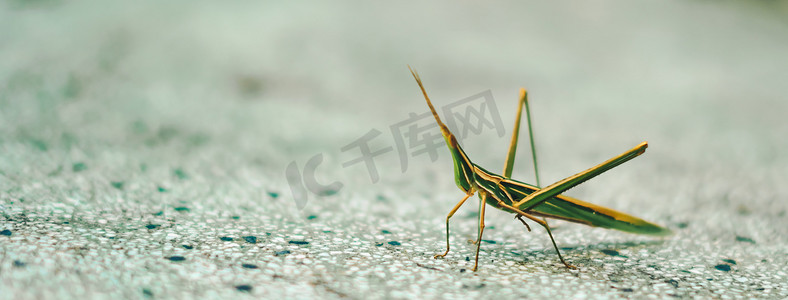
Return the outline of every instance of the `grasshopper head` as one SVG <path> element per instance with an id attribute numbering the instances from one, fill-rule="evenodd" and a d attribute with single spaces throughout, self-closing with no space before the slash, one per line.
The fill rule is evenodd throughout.
<path id="1" fill-rule="evenodd" d="M 458 143 L 456 137 L 452 134 L 448 128 L 441 120 L 430 100 L 420 78 L 416 72 L 412 70 L 409 65 L 411 72 L 418 84 L 431 111 L 440 129 L 452 156 L 454 167 L 455 182 L 460 189 L 467 193 L 474 188 L 474 182 L 473 164 L 462 149 Z"/>

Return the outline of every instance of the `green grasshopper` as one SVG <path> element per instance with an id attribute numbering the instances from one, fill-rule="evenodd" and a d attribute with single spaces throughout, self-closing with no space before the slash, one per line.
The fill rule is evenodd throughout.
<path id="1" fill-rule="evenodd" d="M 648 145 L 644 142 L 629 150 L 598 165 L 543 188 L 539 187 L 537 166 L 526 89 L 521 89 L 513 133 L 502 175 L 490 172 L 471 161 L 458 143 L 456 138 L 441 120 L 429 98 L 418 74 L 409 67 L 411 72 L 418 84 L 447 144 L 453 159 L 455 183 L 466 194 L 451 210 L 446 219 L 446 241 L 447 247 L 445 253 L 434 255 L 435 259 L 445 257 L 450 250 L 449 237 L 449 220 L 471 195 L 478 193 L 480 198 L 478 236 L 475 242 L 476 248 L 475 260 L 473 271 L 477 270 L 481 242 L 484 229 L 485 208 L 487 204 L 504 211 L 516 214 L 515 218 L 521 221 L 530 232 L 531 229 L 522 217 L 530 219 L 545 228 L 557 253 L 560 260 L 567 268 L 577 269 L 564 260 L 555 242 L 549 226 L 546 221 L 537 217 L 558 219 L 587 225 L 619 230 L 631 233 L 661 236 L 672 234 L 670 230 L 630 215 L 563 195 L 561 193 L 623 163 L 644 153 Z M 528 120 L 529 133 L 537 181 L 537 187 L 510 178 L 512 172 L 519 135 L 522 107 L 525 107 Z"/>

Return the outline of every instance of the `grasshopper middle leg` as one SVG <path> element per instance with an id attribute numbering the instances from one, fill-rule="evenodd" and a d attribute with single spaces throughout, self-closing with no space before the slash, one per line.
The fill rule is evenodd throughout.
<path id="1" fill-rule="evenodd" d="M 473 191 L 472 193 L 467 194 L 463 199 L 459 201 L 449 213 L 446 219 L 446 243 L 447 247 L 446 251 L 442 254 L 436 254 L 434 257 L 435 259 L 445 257 L 448 253 L 450 251 L 449 234 L 449 221 L 450 219 L 455 213 L 465 202 L 469 197 L 473 195 Z"/>
<path id="2" fill-rule="evenodd" d="M 485 216 L 486 198 L 489 196 L 485 193 L 481 193 L 480 206 L 480 211 L 479 228 L 478 237 L 476 241 L 476 249 L 475 262 L 472 271 L 476 272 L 478 265 L 479 253 L 484 229 L 485 227 L 484 220 Z"/>

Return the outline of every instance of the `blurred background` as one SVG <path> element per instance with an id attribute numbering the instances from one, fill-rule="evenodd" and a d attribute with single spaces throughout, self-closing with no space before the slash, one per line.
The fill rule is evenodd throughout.
<path id="1" fill-rule="evenodd" d="M 788 3 L 781 1 L 671 1 L 656 3 L 601 1 L 566 4 L 543 2 L 492 4 L 460 2 L 374 4 L 349 2 L 251 2 L 218 3 L 186 1 L 117 3 L 41 0 L 0 2 L 0 205 L 4 218 L 2 288 L 20 297 L 184 296 L 225 297 L 242 291 L 266 297 L 427 297 L 453 294 L 571 296 L 581 290 L 593 295 L 717 296 L 730 293 L 747 297 L 787 297 L 785 266 L 788 159 L 782 154 L 787 147 Z M 391 127 L 428 110 L 407 66 L 418 70 L 435 105 L 442 107 L 489 90 L 505 132 L 487 128 L 461 141 L 473 161 L 497 173 L 503 165 L 520 87 L 529 89 L 542 185 L 560 180 L 648 140 L 647 154 L 570 191 L 568 195 L 638 215 L 678 231 L 667 243 L 628 249 L 616 244 L 650 239 L 558 222 L 557 241 L 571 249 L 565 255 L 585 269 L 577 276 L 558 268 L 543 230 L 523 236 L 521 227 L 505 213 L 488 212 L 489 242 L 482 277 L 464 273 L 471 247 L 461 241 L 475 236 L 475 203 L 459 211 L 452 240 L 457 253 L 437 262 L 430 255 L 443 249 L 443 219 L 462 193 L 454 187 L 449 156 L 441 144 L 436 157 L 406 153 L 406 168 Z M 627 266 L 594 264 L 594 255 L 611 258 L 598 250 L 630 251 L 627 261 L 648 265 L 669 261 L 659 274 L 626 273 Z M 523 134 L 513 177 L 534 183 L 527 138 Z M 368 144 L 372 151 L 392 149 L 373 157 L 374 166 L 351 162 L 363 156 L 353 144 L 373 135 Z M 526 281 L 538 284 L 501 290 L 495 277 Z M 187 257 L 185 264 L 150 269 L 173 256 Z M 366 280 L 373 265 L 387 269 L 379 277 L 384 281 Z M 268 271 L 248 274 L 238 265 L 245 261 Z M 536 290 L 541 283 L 562 282 L 565 287 Z M 427 268 L 395 266 L 410 259 Z M 632 278 L 633 287 L 622 287 L 617 276 Z M 78 282 L 79 290 L 62 288 Z"/>

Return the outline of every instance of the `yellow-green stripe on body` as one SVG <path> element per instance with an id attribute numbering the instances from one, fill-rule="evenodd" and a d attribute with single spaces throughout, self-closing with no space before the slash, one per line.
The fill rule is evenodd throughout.
<path id="1" fill-rule="evenodd" d="M 612 229 L 633 233 L 662 236 L 671 234 L 670 230 L 631 215 L 608 208 L 563 195 L 558 195 L 547 199 L 542 203 L 523 211 L 539 216 L 560 219 L 572 222 Z M 513 198 L 517 201 L 538 190 L 536 187 L 520 182 L 513 180 L 505 180 L 500 182 Z"/>
<path id="2" fill-rule="evenodd" d="M 581 224 L 619 230 L 632 233 L 654 235 L 668 235 L 672 232 L 667 229 L 628 214 L 573 198 L 562 195 L 560 193 L 627 161 L 643 153 L 648 145 L 644 142 L 628 151 L 601 164 L 542 189 L 516 180 L 506 179 L 474 164 L 475 182 L 477 187 L 486 191 L 492 196 L 487 199 L 487 203 L 497 208 L 514 213 L 516 213 L 500 205 L 498 199 L 505 204 L 515 207 L 524 212 L 539 216 L 560 219 Z"/>

